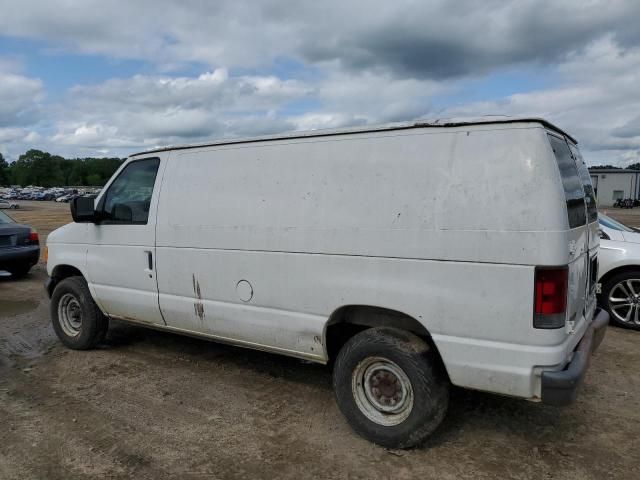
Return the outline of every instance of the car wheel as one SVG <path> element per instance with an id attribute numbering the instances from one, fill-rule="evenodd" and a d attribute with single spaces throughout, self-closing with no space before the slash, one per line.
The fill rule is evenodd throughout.
<path id="1" fill-rule="evenodd" d="M 408 448 L 422 444 L 443 420 L 448 407 L 449 383 L 436 354 L 425 341 L 408 332 L 393 328 L 381 327 L 366 330 L 352 337 L 341 349 L 336 360 L 333 377 L 333 385 L 338 405 L 351 427 L 363 437 L 379 445 L 390 448 Z"/>
<path id="2" fill-rule="evenodd" d="M 613 276 L 602 285 L 599 301 L 600 305 L 609 312 L 611 323 L 624 328 L 628 328 L 636 330 L 640 330 L 640 270 L 632 271 L 622 272 Z"/>
<path id="3" fill-rule="evenodd" d="M 108 326 L 108 319 L 102 313 L 93 300 L 86 282 L 83 277 L 76 276 L 63 279 L 55 288 L 51 299 L 50 312 L 54 331 L 63 344 L 71 349 L 84 350 L 93 348 L 104 339 Z"/>

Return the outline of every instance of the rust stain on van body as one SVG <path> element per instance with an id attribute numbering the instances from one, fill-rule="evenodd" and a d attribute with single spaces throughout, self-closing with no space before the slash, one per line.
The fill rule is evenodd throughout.
<path id="1" fill-rule="evenodd" d="M 192 274 L 193 291 L 195 296 L 194 309 L 195 314 L 199 317 L 200 321 L 204 322 L 205 317 L 204 306 L 202 299 L 201 291 L 199 283 L 196 279 L 194 274 Z"/>

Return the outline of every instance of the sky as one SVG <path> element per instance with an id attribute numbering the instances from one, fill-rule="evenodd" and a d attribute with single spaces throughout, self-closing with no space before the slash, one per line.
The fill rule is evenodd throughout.
<path id="1" fill-rule="evenodd" d="M 200 142 L 212 139 L 413 120 L 486 115 L 542 116 L 577 137 L 587 163 L 625 166 L 640 161 L 640 1 L 458 0 L 454 1 L 404 0 L 327 0 L 319 1 L 289 0 L 137 0 L 133 1 L 57 0 L 0 0 L 0 151 L 10 162 L 32 147 L 67 157 L 122 156 L 159 146 Z"/>

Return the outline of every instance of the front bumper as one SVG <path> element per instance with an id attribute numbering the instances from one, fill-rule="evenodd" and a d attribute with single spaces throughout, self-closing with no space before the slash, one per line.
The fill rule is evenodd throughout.
<path id="1" fill-rule="evenodd" d="M 575 349 L 572 359 L 563 370 L 543 372 L 541 379 L 541 390 L 542 402 L 549 405 L 564 406 L 572 403 L 575 399 L 588 367 L 591 355 L 598 347 L 602 341 L 609 319 L 609 315 L 605 310 L 597 309 L 593 320 Z"/>

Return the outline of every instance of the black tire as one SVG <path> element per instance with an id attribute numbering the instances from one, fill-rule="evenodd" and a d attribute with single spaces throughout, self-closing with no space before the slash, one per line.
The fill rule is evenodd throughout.
<path id="1" fill-rule="evenodd" d="M 449 395 L 449 383 L 437 355 L 425 341 L 410 333 L 396 328 L 380 327 L 366 330 L 352 337 L 341 349 L 336 360 L 333 376 L 333 385 L 339 408 L 353 429 L 361 436 L 379 445 L 389 448 L 409 448 L 422 444 L 444 419 L 448 407 Z M 376 371 L 377 366 L 386 364 L 399 368 L 409 382 L 413 400 L 412 405 L 394 419 L 386 413 L 382 413 L 367 399 L 389 386 L 402 384 L 401 378 L 392 373 L 392 380 L 378 390 L 374 382 L 384 367 Z M 364 413 L 367 408 L 375 416 L 381 416 L 384 421 L 398 422 L 392 425 L 385 425 L 371 419 L 371 414 Z M 382 396 L 382 401 L 397 401 L 401 404 L 408 404 L 397 399 L 396 394 L 404 399 L 410 396 L 396 391 L 393 398 Z M 363 378 L 369 378 L 370 396 L 366 394 Z M 368 368 L 369 376 L 359 374 L 366 364 L 373 362 Z"/>
<path id="2" fill-rule="evenodd" d="M 624 328 L 635 330 L 640 330 L 640 323 L 633 323 L 626 322 L 618 318 L 612 309 L 609 300 L 612 289 L 617 285 L 628 280 L 635 280 L 634 284 L 636 284 L 636 292 L 640 295 L 640 270 L 625 271 L 614 275 L 606 280 L 601 286 L 601 292 L 598 296 L 598 304 L 610 314 L 610 324 L 612 324 Z M 640 297 L 637 300 L 638 315 L 640 319 Z"/>
<path id="3" fill-rule="evenodd" d="M 56 285 L 51 299 L 50 312 L 54 331 L 63 344 L 71 349 L 84 350 L 93 348 L 105 338 L 108 327 L 108 318 L 104 316 L 93 300 L 86 282 L 83 277 L 76 276 L 65 279 Z M 67 308 L 72 310 L 74 314 L 79 314 L 79 319 L 74 318 L 75 323 L 80 324 L 75 328 L 62 318 L 58 314 L 69 317 L 73 316 L 66 312 L 64 305 L 73 304 Z M 75 335 L 70 334 L 70 329 L 77 331 Z M 64 302 L 62 307 L 60 301 Z"/>

